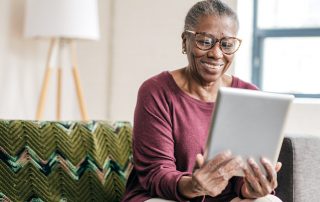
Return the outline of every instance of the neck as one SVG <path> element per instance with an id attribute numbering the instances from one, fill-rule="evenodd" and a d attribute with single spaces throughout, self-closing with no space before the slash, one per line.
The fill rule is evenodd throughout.
<path id="1" fill-rule="evenodd" d="M 215 102 L 218 90 L 219 87 L 222 86 L 222 78 L 220 78 L 216 81 L 215 82 L 205 83 L 200 80 L 196 77 L 188 70 L 190 68 L 184 68 L 183 75 L 184 73 L 185 80 L 182 85 L 182 88 L 191 96 L 206 102 Z"/>

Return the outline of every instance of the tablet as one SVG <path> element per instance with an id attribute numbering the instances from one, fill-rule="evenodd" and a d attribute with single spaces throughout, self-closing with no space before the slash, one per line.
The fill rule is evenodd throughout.
<path id="1" fill-rule="evenodd" d="M 257 163 L 265 174 L 265 170 L 260 163 L 261 156 L 269 159 L 274 166 L 277 162 L 284 135 L 284 129 L 288 112 L 294 97 L 293 95 L 272 93 L 251 90 L 222 87 L 218 90 L 218 94 L 214 114 L 213 112 L 212 121 L 207 143 L 207 147 L 208 151 L 207 160 L 214 158 L 219 153 L 226 150 L 230 150 L 233 155 L 240 155 L 245 161 L 248 157 L 252 157 Z M 242 176 L 243 172 L 237 175 Z"/>

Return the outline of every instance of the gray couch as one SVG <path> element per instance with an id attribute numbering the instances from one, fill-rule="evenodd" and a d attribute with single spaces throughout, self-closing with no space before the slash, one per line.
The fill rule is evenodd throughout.
<path id="1" fill-rule="evenodd" d="M 279 185 L 276 191 L 276 195 L 280 198 L 285 202 L 313 202 L 320 201 L 320 136 L 304 135 L 287 135 L 284 140 L 282 147 L 279 158 L 279 161 L 283 163 L 283 166 L 281 170 L 278 174 L 278 181 Z"/>

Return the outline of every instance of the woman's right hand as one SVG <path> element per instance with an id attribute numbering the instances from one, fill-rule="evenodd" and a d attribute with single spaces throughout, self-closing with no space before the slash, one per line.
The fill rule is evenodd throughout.
<path id="1" fill-rule="evenodd" d="M 230 151 L 226 151 L 219 154 L 214 158 L 208 162 L 204 163 L 204 157 L 200 154 L 197 155 L 196 166 L 199 168 L 194 171 L 192 178 L 192 189 L 200 195 L 209 195 L 214 197 L 220 194 L 227 186 L 230 179 L 241 171 L 244 163 L 240 157 L 236 157 L 232 155 Z"/>

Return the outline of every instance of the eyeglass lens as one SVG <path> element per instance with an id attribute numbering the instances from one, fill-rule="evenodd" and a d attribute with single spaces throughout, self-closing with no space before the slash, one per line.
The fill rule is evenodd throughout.
<path id="1" fill-rule="evenodd" d="M 217 43 L 218 39 L 211 36 L 206 35 L 201 33 L 197 33 L 196 36 L 195 40 L 198 47 L 199 48 L 203 50 L 208 50 L 210 49 Z M 235 52 L 239 47 L 240 46 L 240 42 L 238 39 L 234 38 L 222 38 L 219 43 L 220 47 L 223 52 L 227 54 L 231 54 Z"/>

